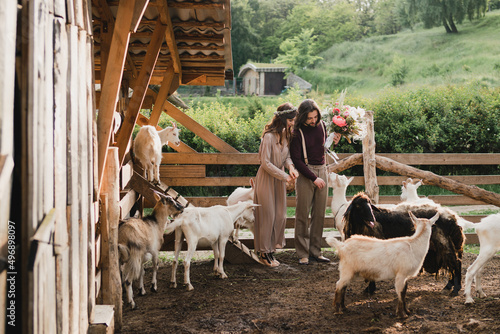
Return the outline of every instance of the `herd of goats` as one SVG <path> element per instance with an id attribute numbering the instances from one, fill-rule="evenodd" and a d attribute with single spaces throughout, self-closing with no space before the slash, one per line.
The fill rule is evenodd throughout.
<path id="1" fill-rule="evenodd" d="M 326 242 L 337 251 L 339 258 L 339 279 L 336 284 L 334 303 L 335 311 L 340 314 L 345 308 L 345 293 L 347 285 L 353 277 L 360 276 L 369 282 L 366 291 L 372 294 L 376 288 L 375 282 L 394 279 L 398 302 L 396 312 L 401 319 L 410 313 L 405 301 L 408 278 L 415 277 L 422 269 L 429 273 L 438 273 L 442 270 L 449 272 L 449 280 L 444 289 L 449 290 L 451 296 L 457 296 L 462 284 L 462 258 L 465 239 L 463 228 L 474 228 L 480 243 L 480 252 L 473 264 L 467 270 L 465 281 L 465 304 L 473 304 L 471 286 L 474 281 L 477 294 L 481 299 L 486 296 L 481 287 L 481 273 L 485 265 L 500 249 L 500 213 L 487 216 L 478 223 L 469 222 L 447 207 L 442 206 L 427 198 L 420 198 L 416 192 L 422 181 L 409 179 L 402 184 L 401 204 L 377 206 L 362 191 L 347 202 L 346 190 L 352 178 L 330 172 L 327 183 L 334 190 L 331 206 L 335 227 L 340 233 L 340 241 L 333 234 L 327 237 Z M 199 243 L 207 243 L 212 247 L 214 254 L 214 273 L 222 278 L 228 278 L 223 268 L 226 244 L 230 237 L 237 241 L 239 229 L 244 227 L 253 232 L 254 188 L 253 183 L 250 188 L 239 187 L 227 198 L 227 205 L 217 205 L 210 207 L 183 207 L 171 197 L 155 191 L 156 204 L 151 215 L 141 218 L 130 218 L 120 223 L 118 244 L 123 283 L 130 306 L 136 308 L 133 298 L 132 283 L 139 279 L 139 294 L 144 295 L 144 263 L 151 258 L 153 270 L 151 290 L 157 291 L 158 254 L 163 242 L 163 234 L 175 232 L 175 256 L 172 268 L 171 287 L 177 287 L 176 274 L 181 246 L 185 238 L 188 248 L 184 260 L 184 281 L 189 291 L 194 289 L 190 281 L 190 262 Z M 175 124 L 159 133 L 154 128 L 142 127 L 134 142 L 134 154 L 144 167 L 146 179 L 152 182 L 159 182 L 159 164 L 162 158 L 156 154 L 157 148 L 169 141 L 178 142 L 178 130 Z"/>

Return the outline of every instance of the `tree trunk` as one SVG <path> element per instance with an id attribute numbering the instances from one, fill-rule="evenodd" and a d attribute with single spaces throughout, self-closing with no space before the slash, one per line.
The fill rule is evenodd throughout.
<path id="1" fill-rule="evenodd" d="M 449 24 L 453 33 L 458 33 L 457 27 L 456 26 L 453 20 L 453 18 L 451 14 L 449 17 Z"/>
<path id="2" fill-rule="evenodd" d="M 452 31 L 449 26 L 447 21 L 444 16 L 442 20 L 443 22 L 443 26 L 444 26 L 447 33 L 452 33 Z"/>
<path id="3" fill-rule="evenodd" d="M 402 164 L 386 157 L 376 156 L 376 162 L 377 168 L 413 178 L 419 178 L 424 180 L 425 184 L 438 186 L 444 189 L 449 190 L 492 205 L 500 206 L 500 194 L 499 194 L 484 190 L 474 185 L 467 185 L 449 178 L 443 177 L 428 171 L 423 171 L 413 167 Z"/>

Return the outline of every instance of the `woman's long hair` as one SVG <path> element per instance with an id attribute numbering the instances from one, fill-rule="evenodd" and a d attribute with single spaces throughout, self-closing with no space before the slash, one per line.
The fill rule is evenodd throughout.
<path id="1" fill-rule="evenodd" d="M 274 132 L 278 134 L 280 146 L 281 144 L 282 146 L 284 138 L 289 145 L 292 136 L 292 132 L 290 128 L 287 128 L 287 119 L 293 119 L 297 114 L 296 108 L 290 103 L 287 102 L 280 105 L 277 109 L 277 111 L 272 119 L 265 127 L 263 132 L 262 137 L 269 132 Z M 288 111 L 289 112 L 279 113 L 284 111 Z"/>
<path id="2" fill-rule="evenodd" d="M 321 120 L 321 114 L 319 106 L 317 104 L 314 100 L 310 99 L 306 99 L 299 105 L 298 110 L 298 114 L 296 120 L 295 119 L 294 129 L 297 130 L 299 129 L 301 125 L 305 123 L 307 119 L 309 113 L 315 110 L 317 111 L 318 115 L 318 120 L 316 124 L 314 125 L 318 125 Z"/>

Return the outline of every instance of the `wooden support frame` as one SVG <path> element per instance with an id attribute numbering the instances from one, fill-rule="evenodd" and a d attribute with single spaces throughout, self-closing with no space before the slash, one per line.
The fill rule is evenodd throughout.
<path id="1" fill-rule="evenodd" d="M 98 142 L 98 173 L 99 189 L 101 189 L 104 166 L 106 161 L 111 134 L 111 129 L 113 122 L 114 112 L 116 108 L 117 100 L 128 48 L 128 44 L 130 36 L 130 28 L 132 21 L 136 0 L 124 0 L 119 3 L 115 25 L 105 75 L 101 87 L 101 94 L 99 108 L 99 114 L 97 120 Z"/>
<path id="2" fill-rule="evenodd" d="M 120 163 L 123 163 L 124 159 L 132 134 L 143 101 L 159 54 L 163 40 L 166 28 L 158 19 L 150 44 L 149 44 L 146 56 L 134 88 L 134 92 L 127 109 L 123 123 L 117 137 L 117 145 L 119 149 L 119 159 Z"/>

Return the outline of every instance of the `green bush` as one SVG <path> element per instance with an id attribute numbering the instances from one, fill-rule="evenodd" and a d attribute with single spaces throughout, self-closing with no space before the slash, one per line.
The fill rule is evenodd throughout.
<path id="1" fill-rule="evenodd" d="M 344 102 L 349 105 L 361 107 L 374 112 L 374 121 L 376 148 L 376 153 L 500 153 L 500 88 L 489 88 L 476 82 L 460 86 L 449 85 L 435 88 L 423 88 L 412 90 L 405 90 L 401 88 L 387 88 L 374 97 L 361 97 L 348 94 Z M 305 97 L 296 89 L 291 89 L 287 95 L 281 96 L 272 105 L 252 100 L 248 109 L 252 113 L 241 113 L 242 107 L 233 107 L 231 103 L 223 103 L 218 99 L 211 103 L 197 104 L 186 112 L 187 114 L 223 140 L 241 152 L 257 153 L 259 147 L 261 134 L 265 125 L 270 121 L 277 106 L 286 101 L 298 106 Z M 500 174 L 499 166 L 429 166 L 425 168 L 440 175 Z M 207 166 L 207 176 L 252 176 L 256 174 L 258 166 Z M 198 152 L 218 152 L 214 148 L 181 125 L 181 140 Z M 235 188 L 227 187 L 215 187 L 211 190 L 191 188 L 183 192 L 185 196 L 192 194 L 197 196 L 210 195 L 227 195 Z M 362 153 L 361 142 L 349 143 L 343 138 L 334 151 L 342 153 Z M 322 109 L 334 102 L 336 98 L 326 101 L 323 96 L 319 95 L 314 97 Z M 352 175 L 362 175 L 362 167 L 357 166 L 348 172 Z M 164 113 L 159 123 L 163 127 L 170 125 L 169 119 Z"/>

